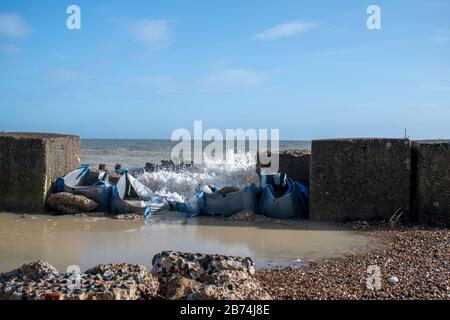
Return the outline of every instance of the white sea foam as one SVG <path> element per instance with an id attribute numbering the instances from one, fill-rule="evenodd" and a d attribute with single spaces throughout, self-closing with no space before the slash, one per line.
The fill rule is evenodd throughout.
<path id="1" fill-rule="evenodd" d="M 143 173 L 137 176 L 138 180 L 149 188 L 158 195 L 172 201 L 183 202 L 196 194 L 196 190 L 201 187 L 207 185 L 211 185 L 220 188 L 227 186 L 233 186 L 241 188 L 250 183 L 259 181 L 255 170 L 256 162 L 250 154 L 236 154 L 232 152 L 223 160 L 216 160 L 218 161 L 207 160 L 203 166 L 197 171 L 188 171 L 178 172 L 163 170 Z"/>

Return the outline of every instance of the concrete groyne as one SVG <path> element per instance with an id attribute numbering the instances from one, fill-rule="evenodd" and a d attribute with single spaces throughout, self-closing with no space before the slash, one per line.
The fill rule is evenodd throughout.
<path id="1" fill-rule="evenodd" d="M 297 149 L 279 153 L 279 163 L 280 171 L 309 187 L 311 192 L 309 218 L 317 221 L 388 220 L 395 214 L 401 215 L 402 219 L 427 224 L 450 226 L 450 140 L 414 141 L 406 139 L 356 138 L 346 139 L 313 140 L 311 152 Z M 64 175 L 80 165 L 80 138 L 76 136 L 44 133 L 0 133 L 0 169 L 2 173 L 0 188 L 0 211 L 32 212 L 45 210 L 45 203 L 52 184 L 58 176 Z"/>
<path id="2" fill-rule="evenodd" d="M 450 140 L 436 140 L 414 141 L 407 139 L 355 138 L 351 139 L 335 139 L 313 140 L 311 153 L 290 151 L 280 153 L 279 162 L 280 171 L 310 187 L 311 192 L 309 216 L 311 220 L 339 222 L 361 220 L 387 220 L 397 213 L 406 221 L 418 222 L 431 225 L 450 226 Z"/>
<path id="3" fill-rule="evenodd" d="M 414 189 L 412 194 L 413 214 L 414 218 L 425 224 L 442 224 L 450 227 L 450 140 L 436 140 L 434 141 L 414 141 L 412 144 L 412 156 L 414 168 L 413 177 L 413 183 Z"/>
<path id="4" fill-rule="evenodd" d="M 0 133 L 0 171 L 2 176 L 0 186 L 0 210 L 5 211 L 28 212 L 45 210 L 45 202 L 52 184 L 57 177 L 63 175 L 80 165 L 80 140 L 79 136 L 44 133 Z"/>
<path id="5" fill-rule="evenodd" d="M 334 139 L 312 141 L 310 219 L 320 221 L 374 220 L 389 219 L 396 211 L 401 210 L 406 216 L 410 212 L 411 164 L 411 148 L 409 140 L 401 139 Z"/>

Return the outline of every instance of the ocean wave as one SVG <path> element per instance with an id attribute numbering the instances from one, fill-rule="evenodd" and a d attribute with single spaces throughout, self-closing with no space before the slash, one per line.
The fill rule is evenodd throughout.
<path id="1" fill-rule="evenodd" d="M 259 181 L 256 172 L 256 162 L 250 153 L 244 154 L 236 154 L 232 152 L 227 154 L 226 159 L 214 160 L 207 159 L 198 171 L 192 171 L 186 170 L 181 172 L 177 172 L 166 170 L 160 170 L 153 172 L 147 172 L 137 175 L 137 179 L 158 195 L 172 201 L 183 202 L 195 195 L 198 188 L 207 185 L 213 186 L 220 188 L 227 186 L 232 186 L 240 188 L 248 184 Z"/>

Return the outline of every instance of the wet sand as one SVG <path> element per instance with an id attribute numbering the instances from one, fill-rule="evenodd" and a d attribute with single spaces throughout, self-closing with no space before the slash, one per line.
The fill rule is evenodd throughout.
<path id="1" fill-rule="evenodd" d="M 79 265 L 83 270 L 101 263 L 117 263 L 122 262 L 140 264 L 150 267 L 153 255 L 164 250 L 172 250 L 186 252 L 215 253 L 228 255 L 251 256 L 259 269 L 274 266 L 302 266 L 312 261 L 341 256 L 352 253 L 365 252 L 374 247 L 379 247 L 380 243 L 371 237 L 354 233 L 340 227 L 310 222 L 290 221 L 283 225 L 256 224 L 251 222 L 233 221 L 218 218 L 204 217 L 193 219 L 184 219 L 179 213 L 169 213 L 154 217 L 150 220 L 124 221 L 101 217 L 85 217 L 38 215 L 28 215 L 22 219 L 21 214 L 0 213 L 0 272 L 8 271 L 28 262 L 44 259 L 61 271 L 65 270 L 69 265 Z"/>

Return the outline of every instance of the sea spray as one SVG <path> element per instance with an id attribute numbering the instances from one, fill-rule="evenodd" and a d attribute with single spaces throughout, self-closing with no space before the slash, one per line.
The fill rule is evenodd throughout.
<path id="1" fill-rule="evenodd" d="M 220 160 L 212 160 L 206 159 L 204 165 L 199 167 L 198 170 L 186 170 L 179 172 L 164 170 L 160 170 L 153 172 L 146 172 L 137 175 L 137 179 L 142 183 L 150 188 L 157 195 L 165 198 L 170 201 L 183 202 L 195 195 L 198 188 L 205 185 L 210 185 L 219 188 L 230 186 L 241 188 L 248 184 L 258 181 L 258 176 L 256 172 L 256 162 L 250 153 L 244 154 L 236 154 L 232 151 L 227 155 L 226 159 Z"/>

